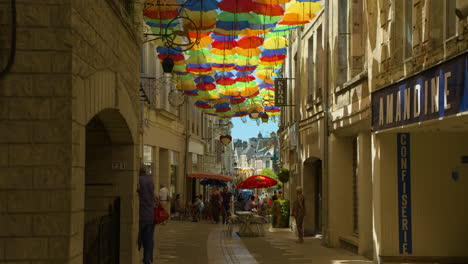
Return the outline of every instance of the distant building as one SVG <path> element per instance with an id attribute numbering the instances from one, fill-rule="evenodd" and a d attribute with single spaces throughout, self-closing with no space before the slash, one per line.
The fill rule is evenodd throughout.
<path id="1" fill-rule="evenodd" d="M 265 168 L 268 168 L 274 171 L 274 157 L 278 157 L 277 140 L 276 134 L 272 133 L 269 138 L 264 137 L 260 132 L 256 138 L 251 138 L 247 141 L 238 140 L 234 140 L 233 147 L 234 145 L 234 160 L 237 165 L 238 175 L 242 177 L 247 177 L 258 173 Z"/>

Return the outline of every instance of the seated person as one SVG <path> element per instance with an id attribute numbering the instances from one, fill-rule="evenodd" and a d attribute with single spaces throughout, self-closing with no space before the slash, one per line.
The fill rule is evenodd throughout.
<path id="1" fill-rule="evenodd" d="M 244 208 L 247 211 L 256 211 L 253 209 L 256 209 L 257 205 L 257 203 L 255 203 L 255 196 L 252 195 L 249 200 L 246 204 Z"/>
<path id="2" fill-rule="evenodd" d="M 197 222 L 200 220 L 200 216 L 203 211 L 205 206 L 204 205 L 203 201 L 201 199 L 202 196 L 200 195 L 198 196 L 197 196 L 195 201 L 193 205 L 193 222 Z"/>
<path id="3" fill-rule="evenodd" d="M 268 197 L 264 197 L 263 199 L 263 203 L 259 206 L 258 213 L 261 216 L 267 216 L 269 213 L 269 209 L 270 207 L 268 203 Z"/>

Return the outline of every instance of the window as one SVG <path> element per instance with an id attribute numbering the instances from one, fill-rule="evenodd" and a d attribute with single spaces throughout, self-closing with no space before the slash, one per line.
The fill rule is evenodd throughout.
<path id="1" fill-rule="evenodd" d="M 314 85 L 315 87 L 314 78 L 315 63 L 314 60 L 314 36 L 312 35 L 308 40 L 308 46 L 307 50 L 308 54 L 307 63 L 307 67 L 308 89 L 308 93 L 309 95 L 313 95 L 314 91 Z"/>
<path id="2" fill-rule="evenodd" d="M 144 45 L 143 46 L 141 52 L 141 63 L 140 67 L 141 67 L 140 71 L 143 76 L 146 72 L 146 57 L 147 59 L 146 52 L 146 47 L 148 46 Z"/>
<path id="3" fill-rule="evenodd" d="M 413 48 L 413 28 L 412 30 L 413 24 L 413 0 L 405 0 L 404 3 L 404 26 L 403 30 L 404 34 L 404 59 L 409 58 L 412 56 Z"/>
<path id="4" fill-rule="evenodd" d="M 354 137 L 353 140 L 352 144 L 353 152 L 353 166 L 352 185 L 353 191 L 352 189 L 353 197 L 353 234 L 357 235 L 359 234 L 359 230 L 358 201 L 358 147 L 358 141 L 357 137 Z"/>
<path id="5" fill-rule="evenodd" d="M 270 166 L 270 162 L 268 159 L 266 162 L 266 168 L 272 168 Z"/>
<path id="6" fill-rule="evenodd" d="M 348 49 L 349 45 L 348 41 L 349 37 L 349 11 L 348 0 L 339 0 L 338 5 L 339 5 L 338 18 L 338 56 L 337 61 L 338 59 L 337 67 L 338 65 L 337 80 L 337 84 L 341 85 L 348 80 Z"/>
<path id="7" fill-rule="evenodd" d="M 458 19 L 455 14 L 455 10 L 457 6 L 456 2 L 458 1 L 454 0 L 446 0 L 444 1 L 445 5 L 445 39 L 449 39 L 457 35 L 457 20 Z"/>
<path id="8" fill-rule="evenodd" d="M 317 35 L 316 48 L 316 58 L 315 77 L 316 83 L 315 96 L 316 98 L 322 96 L 323 81 L 323 75 L 324 71 L 323 64 L 324 60 L 323 39 L 323 34 L 322 25 L 320 25 L 317 30 L 316 37 Z"/>
<path id="9" fill-rule="evenodd" d="M 351 38 L 351 50 L 350 48 L 351 56 L 351 76 L 353 77 L 358 74 L 362 72 L 364 68 L 364 55 L 365 49 L 364 45 L 365 41 L 364 40 L 365 24 L 363 20 L 363 0 L 352 0 L 352 10 L 350 10 L 352 19 L 351 30 L 352 31 Z"/>

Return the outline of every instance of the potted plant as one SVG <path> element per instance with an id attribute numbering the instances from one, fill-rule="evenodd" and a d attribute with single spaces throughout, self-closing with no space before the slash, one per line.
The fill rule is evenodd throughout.
<path id="1" fill-rule="evenodd" d="M 281 168 L 278 173 L 277 175 L 280 182 L 284 184 L 281 185 L 285 186 L 283 185 L 288 182 L 290 178 L 290 172 L 289 170 L 285 168 Z"/>

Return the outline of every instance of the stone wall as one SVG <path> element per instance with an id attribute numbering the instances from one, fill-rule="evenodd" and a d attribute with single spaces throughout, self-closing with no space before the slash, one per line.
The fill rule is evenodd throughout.
<path id="1" fill-rule="evenodd" d="M 70 35 L 71 19 L 69 15 L 70 0 L 32 0 L 30 1 L 18 1 L 17 12 L 18 31 L 16 60 L 11 72 L 0 81 L 0 263 L 39 263 L 68 260 L 69 254 L 69 242 L 71 228 L 69 218 L 71 207 L 70 185 L 71 161 L 71 94 L 72 48 Z M 4 0 L 0 4 L 1 16 L 0 23 L 4 28 L 9 16 L 9 5 Z M 5 50 L 2 49 L 0 58 L 5 58 Z M 1 47 L 8 46 L 3 38 Z"/>
<path id="2" fill-rule="evenodd" d="M 113 150 L 116 156 L 126 156 L 130 153 L 127 170 L 123 172 L 128 180 L 126 189 L 118 191 L 124 198 L 126 212 L 122 214 L 122 221 L 129 231 L 125 243 L 121 244 L 121 259 L 126 263 L 136 263 L 136 225 L 137 210 L 135 165 L 138 161 L 132 144 L 138 145 L 139 105 L 138 99 L 140 44 L 131 17 L 124 17 L 117 1 L 24 0 L 18 1 L 18 38 L 16 60 L 11 72 L 0 80 L 0 263 L 82 263 L 83 250 L 85 153 L 85 124 L 104 109 L 116 109 L 120 114 L 106 119 L 113 143 L 125 140 L 130 142 L 126 150 Z M 3 29 L 7 23 L 8 6 L 3 0 L 0 4 L 0 25 Z M 6 39 L 3 34 L 0 38 L 0 58 L 5 58 Z"/>

